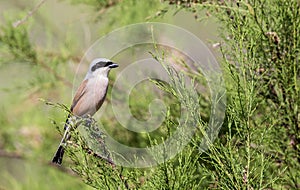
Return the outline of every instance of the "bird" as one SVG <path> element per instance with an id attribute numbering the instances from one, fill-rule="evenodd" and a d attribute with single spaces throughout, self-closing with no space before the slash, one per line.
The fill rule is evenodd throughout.
<path id="1" fill-rule="evenodd" d="M 69 120 L 72 115 L 80 118 L 91 117 L 99 110 L 102 105 L 104 101 L 106 96 L 109 83 L 108 75 L 111 69 L 120 66 L 116 63 L 115 63 L 108 59 L 104 58 L 95 58 L 90 64 L 89 69 L 84 79 L 78 88 L 72 102 L 70 110 L 71 113 L 68 116 L 64 128 L 65 131 L 61 141 L 57 150 L 52 160 L 52 163 L 60 165 L 62 164 L 63 157 L 65 149 L 66 143 L 71 137 L 69 133 L 70 133 L 70 127 Z"/>

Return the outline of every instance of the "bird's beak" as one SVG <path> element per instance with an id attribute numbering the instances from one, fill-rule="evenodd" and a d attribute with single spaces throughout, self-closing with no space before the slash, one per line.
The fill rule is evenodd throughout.
<path id="1" fill-rule="evenodd" d="M 111 63 L 113 64 L 109 65 L 109 68 L 115 68 L 119 66 L 119 65 L 115 63 Z"/>

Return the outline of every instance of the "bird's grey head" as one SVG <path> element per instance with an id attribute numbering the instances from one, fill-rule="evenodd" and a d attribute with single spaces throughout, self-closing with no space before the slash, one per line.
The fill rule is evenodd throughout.
<path id="1" fill-rule="evenodd" d="M 118 67 L 118 64 L 115 63 L 108 59 L 104 58 L 95 58 L 91 63 L 89 69 L 85 78 L 88 78 L 98 76 L 103 76 L 107 77 L 109 72 L 112 68 L 114 68 Z"/>

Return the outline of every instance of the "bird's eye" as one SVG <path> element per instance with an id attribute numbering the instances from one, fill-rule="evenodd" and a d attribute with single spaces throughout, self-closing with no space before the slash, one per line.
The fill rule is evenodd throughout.
<path id="1" fill-rule="evenodd" d="M 97 68 L 97 64 L 96 64 L 92 66 L 91 69 L 92 72 L 96 70 Z"/>

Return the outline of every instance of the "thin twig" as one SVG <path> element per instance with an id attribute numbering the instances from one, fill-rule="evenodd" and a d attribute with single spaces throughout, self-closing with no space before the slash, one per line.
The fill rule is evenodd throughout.
<path id="1" fill-rule="evenodd" d="M 104 161 L 110 165 L 114 170 L 116 166 L 112 159 L 108 157 L 108 158 L 105 157 L 95 152 L 91 149 L 90 148 L 85 146 L 81 146 L 82 149 L 88 154 L 99 159 Z M 129 190 L 129 186 L 127 181 L 121 173 L 119 173 L 119 176 L 121 180 L 124 184 L 127 190 L 128 188 Z M 72 146 L 79 146 L 78 144 L 74 143 L 72 141 L 67 143 L 72 144 L 74 145 Z"/>
<path id="2" fill-rule="evenodd" d="M 96 18 L 103 14 L 110 8 L 114 6 L 118 3 L 122 1 L 123 0 L 120 0 L 116 1 L 111 1 L 109 2 L 98 11 L 97 14 Z"/>
<path id="3" fill-rule="evenodd" d="M 87 147 L 82 147 L 83 149 L 84 150 L 90 155 L 99 159 L 103 160 L 108 163 L 114 168 L 116 166 L 114 162 L 109 158 L 107 158 L 99 154 L 98 154 L 91 149 Z"/>
<path id="4" fill-rule="evenodd" d="M 60 165 L 54 163 L 53 164 L 50 160 L 47 164 L 50 166 L 54 167 L 59 170 L 72 176 L 74 176 L 78 177 L 78 174 L 77 174 L 72 170 L 69 168 L 64 167 Z"/>
<path id="5" fill-rule="evenodd" d="M 45 63 L 41 61 L 37 61 L 37 64 L 41 65 L 45 70 L 53 74 L 56 79 L 62 82 L 67 86 L 71 87 L 73 86 L 72 83 L 65 78 L 61 76 L 54 70 L 46 64 Z"/>
<path id="6" fill-rule="evenodd" d="M 22 19 L 21 20 L 17 20 L 17 21 L 13 23 L 13 27 L 15 28 L 24 23 L 42 6 L 42 4 L 44 4 L 46 0 L 41 0 L 32 10 L 28 12 L 26 16 Z"/>
<path id="7" fill-rule="evenodd" d="M 23 159 L 24 161 L 24 156 L 22 154 L 14 152 L 8 152 L 4 150 L 0 150 L 0 158 L 8 158 L 12 159 L 10 158 L 17 159 Z M 59 166 L 57 164 L 53 164 L 52 162 L 47 163 L 47 164 L 55 167 L 60 170 L 73 176 L 79 176 L 75 174 L 71 169 Z M 1 190 L 1 187 L 0 189 Z"/>
<path id="8" fill-rule="evenodd" d="M 7 152 L 3 150 L 0 150 L 0 157 L 13 158 L 15 158 L 20 159 L 24 157 L 20 154 L 15 152 Z"/>

